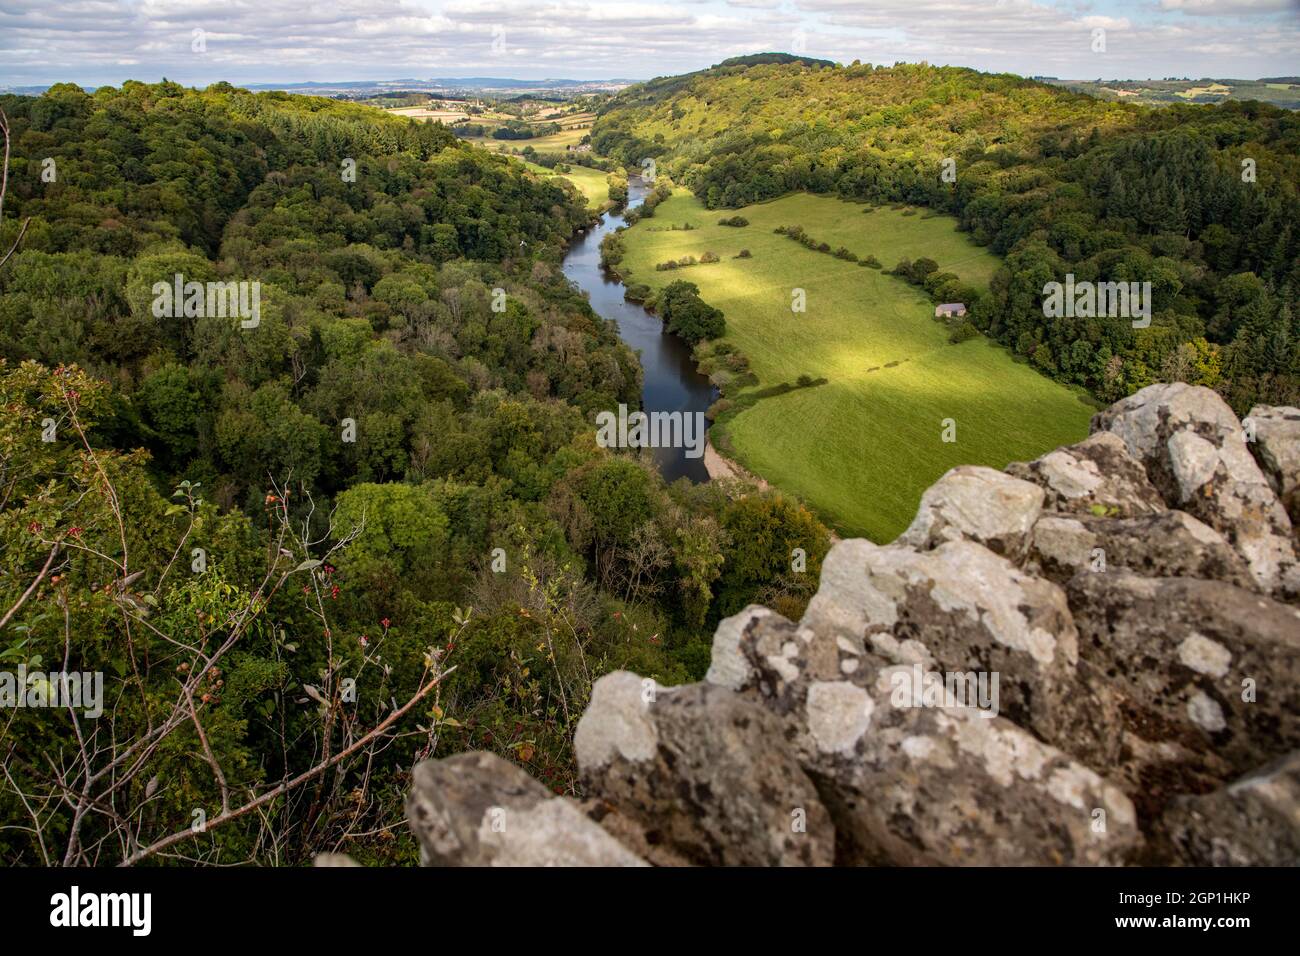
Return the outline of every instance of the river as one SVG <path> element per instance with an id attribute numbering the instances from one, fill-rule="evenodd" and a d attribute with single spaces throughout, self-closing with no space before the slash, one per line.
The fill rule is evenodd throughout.
<path id="1" fill-rule="evenodd" d="M 647 412 L 705 412 L 717 398 L 717 390 L 695 368 L 690 347 L 676 336 L 664 333 L 661 320 L 638 304 L 626 301 L 623 295 L 623 284 L 608 274 L 600 264 L 600 241 L 625 224 L 624 216 L 611 212 L 601 217 L 599 223 L 573 242 L 563 261 L 563 272 L 587 294 L 594 312 L 616 324 L 621 338 L 639 355 L 643 371 L 642 409 Z M 703 458 L 688 458 L 682 448 L 650 448 L 662 476 L 669 482 L 683 476 L 697 483 L 709 480 Z M 639 178 L 629 179 L 629 207 L 634 208 L 640 204 L 648 190 Z"/>

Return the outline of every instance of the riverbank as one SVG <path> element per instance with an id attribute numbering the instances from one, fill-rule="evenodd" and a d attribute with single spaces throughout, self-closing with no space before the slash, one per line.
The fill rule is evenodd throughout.
<path id="1" fill-rule="evenodd" d="M 590 227 L 574 236 L 561 264 L 565 276 L 584 292 L 594 312 L 615 324 L 623 341 L 637 354 L 642 370 L 641 411 L 704 415 L 717 398 L 717 391 L 707 377 L 698 372 L 689 346 L 678 337 L 664 333 L 662 321 L 639 304 L 625 299 L 625 285 L 601 265 L 600 243 L 626 223 L 623 208 L 607 211 Z M 657 448 L 652 450 L 656 465 L 668 483 L 683 477 L 697 484 L 711 479 L 702 459 L 686 457 L 686 448 Z M 634 177 L 629 182 L 628 209 L 636 208 L 647 193 L 644 183 Z"/>
<path id="2" fill-rule="evenodd" d="M 722 455 L 716 448 L 711 440 L 706 441 L 704 456 L 704 465 L 711 481 L 736 480 L 747 482 L 753 484 L 761 491 L 767 491 L 770 487 L 767 481 L 749 472 L 736 462 Z"/>

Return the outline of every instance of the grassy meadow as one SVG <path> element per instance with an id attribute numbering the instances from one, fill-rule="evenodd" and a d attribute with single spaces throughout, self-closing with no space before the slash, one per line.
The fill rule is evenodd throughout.
<path id="1" fill-rule="evenodd" d="M 709 211 L 681 188 L 654 213 L 625 233 L 627 253 L 620 268 L 626 280 L 659 289 L 678 278 L 696 282 L 704 299 L 726 313 L 727 339 L 746 355 L 759 382 L 732 398 L 808 376 L 828 383 L 759 399 L 752 406 L 720 417 L 713 434 L 721 449 L 773 484 L 798 495 L 841 533 L 889 542 L 911 522 L 922 491 L 951 466 L 969 463 L 1000 467 L 1085 437 L 1092 409 L 1071 391 L 1044 377 L 983 337 L 950 345 L 946 326 L 933 319 L 933 305 L 921 290 L 878 270 L 807 249 L 772 229 L 797 224 L 817 240 L 875 257 L 888 269 L 902 258 L 928 257 L 971 284 L 987 284 L 999 261 L 971 242 L 948 217 L 926 216 L 924 210 L 874 209 L 823 196 L 798 194 L 736 210 Z M 722 261 L 669 271 L 655 271 L 657 262 L 714 251 Z M 806 313 L 791 312 L 793 289 L 806 291 Z M 718 219 L 735 214 L 749 219 L 748 227 L 719 226 Z M 942 442 L 943 421 L 956 421 L 956 442 Z M 746 247 L 752 258 L 735 258 Z"/>
<path id="2" fill-rule="evenodd" d="M 576 186 L 586 199 L 588 207 L 594 211 L 601 211 L 607 204 L 609 199 L 608 172 L 577 165 L 570 165 L 570 172 L 560 173 L 531 162 L 524 162 L 525 166 L 534 173 L 543 177 L 558 176 L 568 180 Z"/>

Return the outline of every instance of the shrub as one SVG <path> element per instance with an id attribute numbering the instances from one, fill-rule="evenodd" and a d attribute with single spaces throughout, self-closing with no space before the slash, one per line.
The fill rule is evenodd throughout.
<path id="1" fill-rule="evenodd" d="M 737 255 L 736 258 L 745 259 L 752 257 L 750 250 L 746 248 L 742 248 Z"/>
<path id="2" fill-rule="evenodd" d="M 719 256 L 715 253 L 711 251 L 705 251 L 702 255 L 699 261 L 702 263 L 715 263 L 719 261 Z"/>
<path id="3" fill-rule="evenodd" d="M 949 343 L 956 344 L 963 342 L 979 335 L 978 329 L 968 320 L 964 320 L 952 329 L 949 335 Z"/>
<path id="4" fill-rule="evenodd" d="M 743 216 L 736 215 L 729 217 L 725 217 L 719 220 L 718 224 L 723 226 L 738 227 L 744 227 L 749 225 L 749 221 Z"/>

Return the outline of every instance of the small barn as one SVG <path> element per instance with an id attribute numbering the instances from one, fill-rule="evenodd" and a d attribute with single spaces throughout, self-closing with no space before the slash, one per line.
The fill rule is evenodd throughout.
<path id="1" fill-rule="evenodd" d="M 965 316 L 967 311 L 966 306 L 962 303 L 945 303 L 937 306 L 935 310 L 935 318 L 945 318 L 954 316 L 961 317 Z"/>

